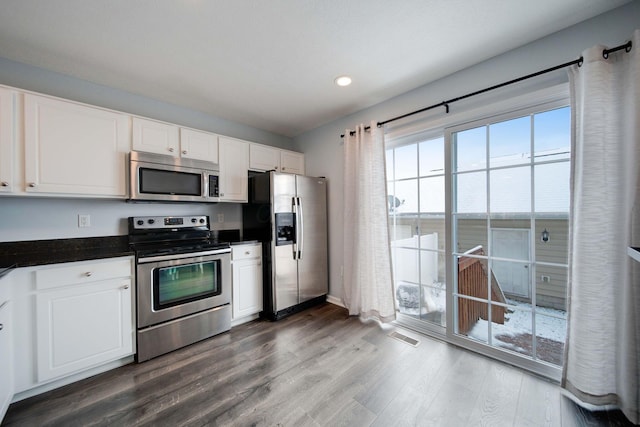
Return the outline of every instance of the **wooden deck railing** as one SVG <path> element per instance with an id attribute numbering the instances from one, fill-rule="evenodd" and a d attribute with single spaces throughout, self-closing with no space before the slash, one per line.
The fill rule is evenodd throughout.
<path id="1" fill-rule="evenodd" d="M 461 257 L 458 261 L 458 294 L 470 296 L 486 300 L 488 299 L 487 292 L 487 260 L 469 257 Z M 458 333 L 465 334 L 474 326 L 478 319 L 489 320 L 488 315 L 488 303 L 462 298 L 458 298 Z M 504 295 L 492 271 L 491 272 L 491 300 L 495 302 L 507 303 Z M 506 309 L 504 307 L 492 305 L 491 321 L 495 323 L 504 324 L 504 317 Z M 481 245 L 464 253 L 471 255 L 485 255 Z"/>

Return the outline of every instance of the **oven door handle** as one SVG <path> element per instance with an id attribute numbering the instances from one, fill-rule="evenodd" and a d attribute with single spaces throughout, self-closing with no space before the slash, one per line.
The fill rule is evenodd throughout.
<path id="1" fill-rule="evenodd" d="M 192 258 L 211 255 L 220 255 L 224 254 L 231 253 L 231 248 L 224 248 L 224 249 L 196 252 L 187 253 L 183 254 L 179 254 L 163 255 L 138 258 L 138 264 L 150 263 L 153 262 L 173 260 L 179 259 Z"/>

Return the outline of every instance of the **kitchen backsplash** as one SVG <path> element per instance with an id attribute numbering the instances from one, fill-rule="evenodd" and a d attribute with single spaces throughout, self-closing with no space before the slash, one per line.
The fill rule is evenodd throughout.
<path id="1" fill-rule="evenodd" d="M 241 229 L 241 205 L 228 203 L 211 204 L 189 203 L 132 203 L 121 200 L 103 199 L 83 199 L 8 197 L 2 196 L 0 200 L 0 242 L 68 238 L 127 235 L 128 231 L 126 218 L 130 216 L 167 215 L 210 215 L 211 229 Z M 79 227 L 81 223 L 88 226 Z"/>

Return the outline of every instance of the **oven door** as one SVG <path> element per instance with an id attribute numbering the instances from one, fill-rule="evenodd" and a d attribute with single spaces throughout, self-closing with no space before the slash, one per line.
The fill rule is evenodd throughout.
<path id="1" fill-rule="evenodd" d="M 223 249 L 193 254 L 153 256 L 138 259 L 137 272 L 137 310 L 138 328 L 143 328 L 227 304 L 231 301 L 231 258 L 229 249 Z"/>

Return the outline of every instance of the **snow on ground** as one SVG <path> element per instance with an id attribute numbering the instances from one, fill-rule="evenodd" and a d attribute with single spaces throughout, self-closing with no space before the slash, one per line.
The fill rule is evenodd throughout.
<path id="1" fill-rule="evenodd" d="M 507 304 L 516 307 L 516 309 L 510 308 L 505 316 L 505 321 L 504 325 L 495 323 L 491 324 L 491 334 L 496 345 L 504 344 L 505 347 L 512 347 L 512 345 L 503 342 L 497 337 L 504 336 L 513 337 L 525 333 L 532 334 L 532 316 L 530 304 L 507 299 Z M 536 307 L 535 336 L 562 343 L 564 343 L 566 338 L 566 311 L 542 307 Z M 480 319 L 469 332 L 468 336 L 484 342 L 488 341 L 488 321 Z"/>

